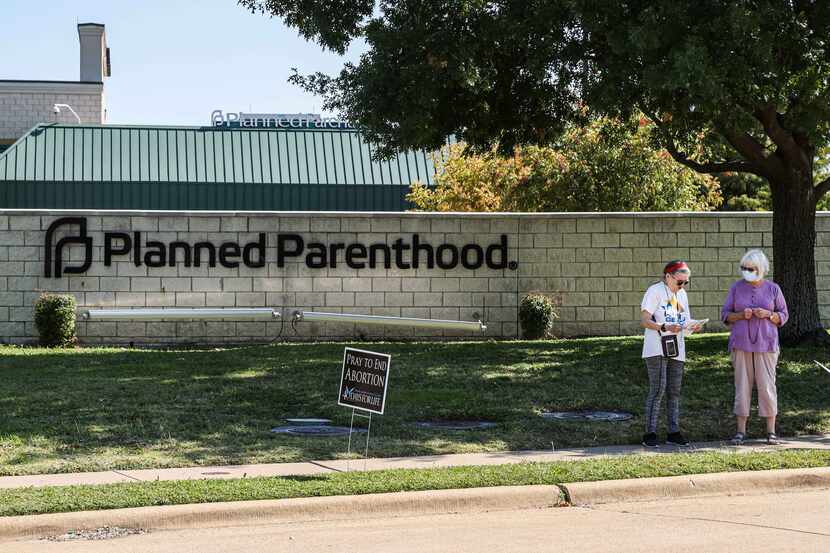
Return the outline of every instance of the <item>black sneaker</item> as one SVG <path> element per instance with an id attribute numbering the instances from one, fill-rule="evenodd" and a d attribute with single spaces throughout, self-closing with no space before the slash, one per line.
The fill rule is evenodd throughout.
<path id="1" fill-rule="evenodd" d="M 690 445 L 690 442 L 679 432 L 674 432 L 667 435 L 666 443 L 682 447 L 686 447 Z"/>
<path id="2" fill-rule="evenodd" d="M 658 442 L 656 433 L 644 433 L 642 444 L 647 447 L 655 448 L 660 446 Z"/>

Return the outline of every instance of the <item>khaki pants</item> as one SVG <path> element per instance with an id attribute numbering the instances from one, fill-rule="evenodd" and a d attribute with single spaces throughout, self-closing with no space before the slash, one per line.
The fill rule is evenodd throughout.
<path id="1" fill-rule="evenodd" d="M 777 415 L 776 366 L 779 352 L 748 352 L 734 349 L 731 353 L 731 358 L 734 369 L 735 390 L 734 415 L 742 417 L 748 417 L 750 413 L 750 406 L 753 386 L 757 386 L 758 406 L 758 414 L 762 417 L 771 417 Z"/>

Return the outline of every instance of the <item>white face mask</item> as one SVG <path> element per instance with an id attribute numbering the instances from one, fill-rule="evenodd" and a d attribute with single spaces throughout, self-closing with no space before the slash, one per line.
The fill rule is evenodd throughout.
<path id="1" fill-rule="evenodd" d="M 743 271 L 742 270 L 742 275 L 745 280 L 749 282 L 755 282 L 761 279 L 761 277 L 757 272 Z"/>

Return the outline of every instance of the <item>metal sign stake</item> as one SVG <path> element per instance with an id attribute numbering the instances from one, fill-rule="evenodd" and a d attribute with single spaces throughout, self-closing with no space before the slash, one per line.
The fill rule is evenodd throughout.
<path id="1" fill-rule="evenodd" d="M 363 470 L 366 470 L 371 432 L 372 414 L 382 415 L 384 411 L 391 356 L 387 354 L 345 347 L 339 389 L 338 404 L 352 409 L 347 450 L 347 472 L 351 470 L 350 462 L 352 438 L 355 417 L 362 417 L 368 420 L 367 434 L 364 450 Z"/>
<path id="2" fill-rule="evenodd" d="M 372 414 L 365 415 L 358 413 L 356 409 L 353 408 L 351 417 L 347 451 L 347 472 L 350 472 L 350 461 L 351 445 L 354 420 L 355 416 L 362 417 L 368 419 L 367 435 L 365 445 L 363 470 L 366 471 L 366 464 L 368 456 L 368 450 L 371 428 Z"/>

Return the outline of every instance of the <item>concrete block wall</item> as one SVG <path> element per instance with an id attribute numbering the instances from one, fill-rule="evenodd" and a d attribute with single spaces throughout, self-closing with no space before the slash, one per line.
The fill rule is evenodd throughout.
<path id="1" fill-rule="evenodd" d="M 29 343 L 36 336 L 31 305 L 42 291 L 74 293 L 81 308 L 180 307 L 273 307 L 283 312 L 286 322 L 79 322 L 79 333 L 84 343 L 220 343 L 263 342 L 277 339 L 478 337 L 468 332 L 376 327 L 350 324 L 300 323 L 293 327 L 289 318 L 294 309 L 429 318 L 473 320 L 482 313 L 488 337 L 513 338 L 518 336 L 517 313 L 519 299 L 530 290 L 546 293 L 558 299 L 560 316 L 553 331 L 561 336 L 639 334 L 639 305 L 645 288 L 656 280 L 666 260 L 687 259 L 693 271 L 689 293 L 693 316 L 716 320 L 727 289 L 737 277 L 739 257 L 748 249 L 761 246 L 771 258 L 771 214 L 736 214 L 438 214 L 404 213 L 297 213 L 48 212 L 0 210 L 0 342 Z M 301 258 L 289 259 L 283 268 L 276 264 L 276 234 L 299 233 L 307 242 L 388 243 L 418 233 L 422 242 L 489 245 L 508 235 L 509 260 L 518 262 L 517 269 L 388 269 L 350 269 L 343 263 L 323 269 L 308 268 Z M 260 268 L 186 267 L 180 264 L 158 268 L 138 267 L 127 256 L 117 257 L 109 268 L 103 264 L 104 231 L 142 231 L 142 240 L 174 241 L 249 242 L 266 232 L 266 265 Z M 93 264 L 86 273 L 50 278 L 44 276 L 45 231 L 55 218 L 85 215 L 93 245 Z M 816 255 L 822 319 L 830 320 L 830 214 L 819 214 Z M 83 259 L 83 248 L 73 246 L 64 251 L 69 264 Z M 714 321 L 709 330 L 723 328 Z"/>
<path id="2" fill-rule="evenodd" d="M 38 123 L 77 123 L 76 119 L 64 108 L 60 114 L 53 113 L 53 106 L 60 103 L 69 104 L 77 113 L 83 123 L 101 124 L 105 123 L 105 110 L 103 84 L 97 83 L 60 83 L 54 82 L 44 83 L 20 81 L 0 82 L 0 140 L 7 142 L 18 139 Z"/>

